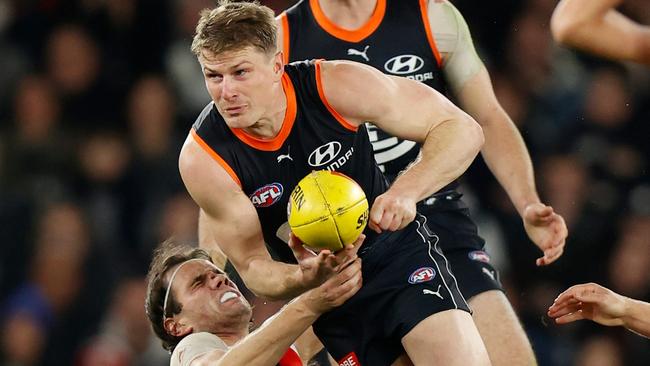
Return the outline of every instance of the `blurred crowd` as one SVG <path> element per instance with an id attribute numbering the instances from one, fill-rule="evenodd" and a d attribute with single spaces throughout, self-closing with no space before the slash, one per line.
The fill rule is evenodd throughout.
<path id="1" fill-rule="evenodd" d="M 168 237 L 196 244 L 198 208 L 185 191 L 178 173 L 177 158 L 184 136 L 208 100 L 199 66 L 189 47 L 199 10 L 215 4 L 208 0 L 0 0 L 0 295 L 0 365 L 166 365 L 168 358 L 151 332 L 144 313 L 145 275 L 153 247 Z M 543 315 L 560 291 L 575 283 L 597 281 L 624 295 L 650 301 L 650 69 L 635 65 L 610 63 L 555 46 L 550 36 L 549 22 L 556 0 L 500 0 L 493 2 L 453 0 L 470 26 L 478 52 L 490 71 L 497 96 L 524 135 L 534 161 L 540 196 L 565 218 L 569 231 L 565 255 L 550 267 L 536 268 L 537 248 L 528 241 L 516 210 L 479 158 L 463 179 L 463 190 L 515 306 L 534 345 L 541 365 L 647 365 L 650 361 L 650 341 L 620 328 L 605 328 L 586 322 L 559 327 Z M 650 25 L 650 9 L 646 0 L 627 1 L 621 11 L 642 23 Z M 292 4 L 292 0 L 262 1 L 279 12 Z"/>

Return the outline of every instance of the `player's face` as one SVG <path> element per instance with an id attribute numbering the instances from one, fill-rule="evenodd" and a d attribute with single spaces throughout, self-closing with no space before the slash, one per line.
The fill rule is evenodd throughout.
<path id="1" fill-rule="evenodd" d="M 174 279 L 171 290 L 177 302 L 183 305 L 181 312 L 175 316 L 181 323 L 191 326 L 194 332 L 204 331 L 211 332 L 223 331 L 232 327 L 243 326 L 247 327 L 251 316 L 251 308 L 249 304 L 239 291 L 236 285 L 228 279 L 226 275 L 213 264 L 208 261 L 189 261 L 179 270 Z M 173 272 L 173 267 L 169 272 Z"/>
<path id="2" fill-rule="evenodd" d="M 247 47 L 241 50 L 225 52 L 216 55 L 206 51 L 199 57 L 207 89 L 219 112 L 223 117 L 228 125 L 233 128 L 245 128 L 250 127 L 263 118 L 268 117 L 271 112 L 276 110 L 278 102 L 274 100 L 274 88 L 281 87 L 282 64 L 280 54 L 267 54 L 253 47 Z"/>

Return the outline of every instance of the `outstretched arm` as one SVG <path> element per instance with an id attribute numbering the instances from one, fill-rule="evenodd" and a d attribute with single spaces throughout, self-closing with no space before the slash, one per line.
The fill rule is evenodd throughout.
<path id="1" fill-rule="evenodd" d="M 620 60 L 627 60 L 650 65 L 650 27 L 641 25 L 635 22 L 613 9 L 622 3 L 622 0 L 562 0 L 555 9 L 551 19 L 551 28 L 553 36 L 557 42 L 605 57 Z"/>
<path id="2" fill-rule="evenodd" d="M 568 231 L 563 218 L 550 207 L 541 202 L 536 189 L 533 168 L 529 154 L 521 135 L 512 121 L 503 109 L 496 98 L 486 69 L 482 68 L 479 73 L 466 82 L 459 94 L 459 98 L 463 107 L 471 115 L 481 124 L 485 137 L 485 143 L 481 152 L 486 163 L 501 185 L 507 193 L 521 217 L 528 236 L 543 252 L 543 256 L 537 259 L 537 265 L 546 265 L 551 263 L 562 255 Z"/>
<path id="3" fill-rule="evenodd" d="M 307 292 L 288 304 L 273 317 L 266 321 L 261 327 L 228 350 L 216 350 L 195 359 L 192 365 L 276 365 L 284 353 L 299 336 L 323 313 L 341 305 L 357 292 L 362 285 L 361 262 L 360 258 L 354 258 L 341 266 L 341 270 L 322 285 Z"/>
<path id="4" fill-rule="evenodd" d="M 554 318 L 559 325 L 583 319 L 588 319 L 607 326 L 623 326 L 630 330 L 646 337 L 650 337 L 650 304 L 645 302 L 625 297 L 595 283 L 590 283 L 573 286 L 558 296 L 548 311 L 548 315 Z"/>
<path id="5" fill-rule="evenodd" d="M 522 137 L 515 125 L 496 98 L 488 72 L 476 52 L 468 26 L 459 11 L 449 1 L 435 2 L 431 0 L 428 4 L 429 21 L 435 36 L 439 36 L 442 41 L 438 44 L 443 60 L 443 71 L 460 103 L 461 107 L 481 125 L 486 140 L 481 151 L 486 163 L 510 198 L 521 217 L 529 237 L 545 254 L 536 260 L 538 265 L 546 265 L 560 257 L 563 251 L 567 230 L 563 218 L 541 202 L 536 189 L 533 168 L 529 154 Z"/>

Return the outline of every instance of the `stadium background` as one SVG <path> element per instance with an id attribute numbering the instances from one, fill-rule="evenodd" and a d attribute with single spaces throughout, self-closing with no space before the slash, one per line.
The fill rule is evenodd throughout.
<path id="1" fill-rule="evenodd" d="M 170 236 L 195 244 L 198 209 L 185 192 L 177 172 L 177 154 L 187 130 L 208 99 L 199 68 L 188 47 L 199 10 L 214 3 L 204 0 L 0 0 L 0 258 L 0 365 L 165 365 L 168 357 L 150 331 L 143 311 L 144 277 L 153 246 Z M 476 47 L 490 70 L 498 97 L 521 131 L 533 156 L 540 195 L 566 219 L 570 233 L 564 256 L 547 268 L 534 267 L 537 250 L 526 238 L 519 218 L 505 195 L 479 159 L 465 176 L 463 189 L 506 286 L 532 340 L 541 365 L 650 365 L 650 341 L 619 328 L 606 328 L 587 322 L 557 328 L 542 316 L 559 292 L 574 283 L 596 281 L 630 297 L 650 300 L 650 69 L 635 65 L 613 64 L 555 46 L 548 27 L 555 0 L 504 0 L 485 2 L 454 0 L 471 27 Z M 647 0 L 626 1 L 623 12 L 644 24 L 650 24 Z M 294 1 L 263 1 L 279 12 Z"/>

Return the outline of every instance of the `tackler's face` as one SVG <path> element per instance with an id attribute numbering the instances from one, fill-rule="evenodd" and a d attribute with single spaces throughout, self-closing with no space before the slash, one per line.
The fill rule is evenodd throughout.
<path id="1" fill-rule="evenodd" d="M 212 263 L 206 260 L 193 260 L 183 263 L 173 278 L 170 288 L 176 302 L 181 303 L 181 311 L 174 316 L 179 322 L 192 328 L 194 332 L 204 331 L 213 333 L 230 327 L 234 324 L 248 324 L 252 311 L 250 305 L 240 292 L 235 284 L 229 280 L 228 276 Z M 168 271 L 173 272 L 177 266 Z"/>
<path id="2" fill-rule="evenodd" d="M 269 54 L 251 46 L 237 51 L 228 51 L 218 54 L 214 54 L 206 50 L 199 57 L 207 89 L 219 112 L 230 128 L 247 128 L 253 126 L 256 122 L 265 117 L 269 112 L 277 109 L 278 101 L 273 100 L 275 84 L 281 83 L 282 67 L 281 53 Z"/>

